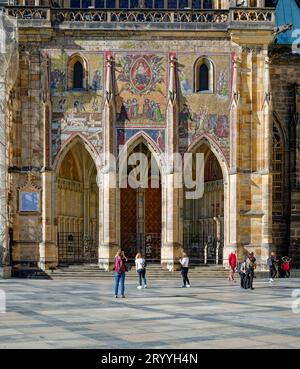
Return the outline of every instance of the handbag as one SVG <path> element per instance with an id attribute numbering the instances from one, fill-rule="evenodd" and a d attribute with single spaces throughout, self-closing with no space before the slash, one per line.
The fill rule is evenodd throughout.
<path id="1" fill-rule="evenodd" d="M 128 272 L 131 270 L 132 266 L 129 264 L 131 263 L 125 262 L 125 271 Z"/>

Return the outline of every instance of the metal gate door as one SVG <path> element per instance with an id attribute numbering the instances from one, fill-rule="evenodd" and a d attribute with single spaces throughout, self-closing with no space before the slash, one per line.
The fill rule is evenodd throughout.
<path id="1" fill-rule="evenodd" d="M 58 232 L 58 256 L 59 264 L 79 264 L 84 262 L 84 251 L 83 238 L 83 234 L 79 232 Z"/>
<path id="2" fill-rule="evenodd" d="M 67 265 L 88 263 L 97 264 L 98 262 L 98 242 L 88 235 L 84 236 L 82 232 L 58 232 L 58 256 L 59 264 L 67 264 Z"/>
<path id="3" fill-rule="evenodd" d="M 143 257 L 145 257 L 148 262 L 160 262 L 161 258 L 161 234 L 153 233 L 146 233 L 145 235 L 141 234 L 131 233 L 127 233 L 122 235 L 122 249 L 124 250 L 126 257 L 130 259 L 134 259 L 137 253 L 141 253 Z"/>

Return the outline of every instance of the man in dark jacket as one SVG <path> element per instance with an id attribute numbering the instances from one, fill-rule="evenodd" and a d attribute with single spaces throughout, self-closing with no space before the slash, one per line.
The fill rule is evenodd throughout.
<path id="1" fill-rule="evenodd" d="M 247 277 L 248 286 L 246 286 L 252 290 L 254 290 L 253 283 L 254 275 L 254 271 L 256 268 L 256 259 L 253 252 L 251 252 L 247 257 L 246 259 L 245 266 Z"/>
<path id="2" fill-rule="evenodd" d="M 276 259 L 276 255 L 274 251 L 272 251 L 269 258 L 268 257 L 267 263 L 268 261 L 269 271 L 269 282 L 272 283 L 277 274 L 276 264 L 277 260 Z"/>

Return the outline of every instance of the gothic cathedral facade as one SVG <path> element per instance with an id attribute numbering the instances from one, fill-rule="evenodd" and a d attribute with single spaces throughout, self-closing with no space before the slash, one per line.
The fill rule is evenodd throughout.
<path id="1" fill-rule="evenodd" d="M 278 24 L 278 12 L 282 2 L 263 0 L 246 1 L 212 0 L 57 0 L 16 0 L 3 7 L 2 15 L 5 43 L 1 56 L 3 70 L 0 74 L 1 138 L 0 158 L 1 164 L 1 230 L 2 264 L 8 267 L 36 266 L 45 270 L 62 265 L 93 263 L 106 270 L 111 269 L 117 249 L 122 248 L 130 259 L 140 250 L 150 262 L 157 262 L 170 271 L 177 269 L 180 252 L 185 249 L 195 264 L 218 264 L 226 266 L 228 254 L 235 249 L 240 260 L 248 252 L 255 252 L 260 269 L 264 270 L 271 250 L 292 257 L 296 265 L 300 265 L 300 130 L 299 120 L 300 100 L 300 55 L 291 44 L 278 42 L 279 36 L 291 31 L 288 24 Z M 180 170 L 169 163 L 174 154 L 184 157 L 186 153 L 203 155 L 204 192 L 201 198 L 188 198 L 185 186 L 178 185 Z M 128 174 L 133 165 L 128 159 L 132 153 L 146 155 L 151 161 L 146 178 L 151 179 L 150 169 L 157 167 L 156 186 L 120 186 L 123 157 Z M 299 2 L 292 0 L 293 6 L 300 16 Z"/>

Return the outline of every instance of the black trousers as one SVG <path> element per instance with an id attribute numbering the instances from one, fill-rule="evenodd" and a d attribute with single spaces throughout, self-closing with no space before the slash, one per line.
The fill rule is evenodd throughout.
<path id="1" fill-rule="evenodd" d="M 248 287 L 246 288 L 250 288 L 253 289 L 253 283 L 254 275 L 254 271 L 249 271 L 247 275 L 248 279 Z"/>
<path id="2" fill-rule="evenodd" d="M 272 279 L 276 277 L 277 273 L 277 271 L 275 267 L 274 266 L 270 266 L 269 269 L 269 278 L 273 278 Z"/>
<path id="3" fill-rule="evenodd" d="M 188 277 L 188 267 L 181 267 L 181 273 L 183 281 L 183 285 L 186 286 L 187 283 L 189 285 L 190 283 Z"/>

